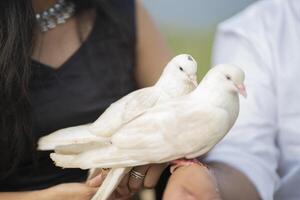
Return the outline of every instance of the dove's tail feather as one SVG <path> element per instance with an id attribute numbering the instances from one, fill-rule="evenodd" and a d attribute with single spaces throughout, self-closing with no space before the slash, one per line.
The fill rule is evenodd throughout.
<path id="1" fill-rule="evenodd" d="M 113 192 L 117 187 L 121 181 L 124 176 L 132 169 L 130 168 L 112 168 L 107 175 L 104 181 L 99 189 L 92 199 L 93 200 L 107 200 Z"/>
<path id="2" fill-rule="evenodd" d="M 74 144 L 80 144 L 93 142 L 104 143 L 109 141 L 109 138 L 102 137 L 96 136 L 89 131 L 89 128 L 90 124 L 86 124 L 86 125 L 77 126 L 63 129 L 57 131 L 51 134 L 41 138 L 38 143 L 38 149 L 41 150 L 52 150 L 59 146 L 69 145 Z"/>
<path id="3" fill-rule="evenodd" d="M 75 157 L 75 155 L 66 155 L 62 154 L 52 153 L 50 154 L 50 158 L 54 161 L 56 166 L 59 166 L 65 168 L 77 168 L 77 166 L 73 164 L 75 163 L 73 161 Z"/>
<path id="4" fill-rule="evenodd" d="M 104 147 L 105 145 L 109 145 L 109 143 L 101 142 L 89 142 L 91 143 L 77 144 L 73 144 L 61 146 L 57 146 L 55 149 L 55 153 L 62 154 L 78 154 L 95 149 Z"/>
<path id="5" fill-rule="evenodd" d="M 84 169 L 99 168 L 114 168 L 121 167 L 134 166 L 148 164 L 147 162 L 140 162 L 132 160 L 121 160 L 117 162 L 112 162 L 100 163 L 93 161 L 95 160 L 86 159 L 85 161 L 81 161 L 81 159 L 77 159 L 76 156 L 77 155 L 59 154 L 55 153 L 51 153 L 50 156 L 53 161 L 54 161 L 55 165 L 64 168 L 80 168 L 86 170 Z"/>
<path id="6" fill-rule="evenodd" d="M 115 168 L 128 167 L 147 164 L 149 163 L 141 161 L 132 159 L 128 156 L 128 152 L 124 152 L 121 150 L 119 150 L 112 146 L 106 146 L 102 149 L 95 149 L 85 152 L 78 154 L 67 154 L 51 153 L 50 155 L 51 159 L 55 162 L 56 166 L 59 166 L 65 168 L 79 168 L 83 169 L 100 168 Z"/>

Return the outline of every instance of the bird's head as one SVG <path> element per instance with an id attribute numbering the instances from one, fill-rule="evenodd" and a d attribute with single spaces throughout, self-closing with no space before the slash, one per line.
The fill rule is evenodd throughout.
<path id="1" fill-rule="evenodd" d="M 246 87 L 245 89 L 244 83 L 245 75 L 243 70 L 236 66 L 228 64 L 220 64 L 211 69 L 209 73 L 207 78 L 211 78 L 219 82 L 217 83 L 221 85 L 224 87 L 229 91 L 238 93 L 246 98 L 247 96 Z"/>
<path id="2" fill-rule="evenodd" d="M 173 58 L 167 65 L 165 71 L 166 69 L 167 73 L 171 73 L 172 75 L 182 79 L 190 82 L 195 85 L 195 88 L 198 85 L 197 80 L 197 63 L 194 58 L 190 55 L 186 54 L 180 54 Z"/>

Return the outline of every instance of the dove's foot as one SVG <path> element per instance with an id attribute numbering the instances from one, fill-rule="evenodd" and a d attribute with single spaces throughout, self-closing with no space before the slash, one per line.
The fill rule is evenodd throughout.
<path id="1" fill-rule="evenodd" d="M 170 172 L 172 173 L 178 168 L 182 166 L 188 166 L 193 164 L 197 164 L 206 168 L 207 168 L 207 166 L 199 161 L 200 160 L 194 159 L 178 159 L 171 162 Z"/>

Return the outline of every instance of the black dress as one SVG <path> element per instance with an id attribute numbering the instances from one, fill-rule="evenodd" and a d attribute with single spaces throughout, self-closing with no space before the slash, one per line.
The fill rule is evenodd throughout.
<path id="1" fill-rule="evenodd" d="M 49 66 L 33 61 L 32 68 L 32 76 L 30 86 L 30 91 L 33 110 L 33 133 L 37 141 L 40 137 L 62 128 L 84 124 L 96 120 L 101 113 L 113 102 L 135 89 L 137 89 L 133 75 L 135 56 L 135 31 L 134 0 L 109 0 L 110 9 L 109 13 L 102 8 L 97 8 L 97 16 L 91 33 L 81 46 L 60 68 L 55 70 Z M 83 181 L 86 177 L 86 172 L 78 169 L 62 169 L 55 166 L 49 156 L 49 152 L 37 152 L 37 163 L 32 161 L 30 153 L 25 151 L 23 155 L 23 159 L 15 171 L 6 178 L 0 181 L 0 191 L 22 191 L 39 189 L 44 188 L 65 182 L 74 182 Z"/>

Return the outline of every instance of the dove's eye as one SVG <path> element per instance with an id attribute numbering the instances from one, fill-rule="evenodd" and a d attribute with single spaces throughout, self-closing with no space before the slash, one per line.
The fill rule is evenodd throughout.
<path id="1" fill-rule="evenodd" d="M 183 71 L 183 69 L 180 65 L 179 69 L 182 71 Z"/>
<path id="2" fill-rule="evenodd" d="M 229 80 L 231 80 L 231 77 L 228 75 L 226 75 L 226 79 Z"/>

